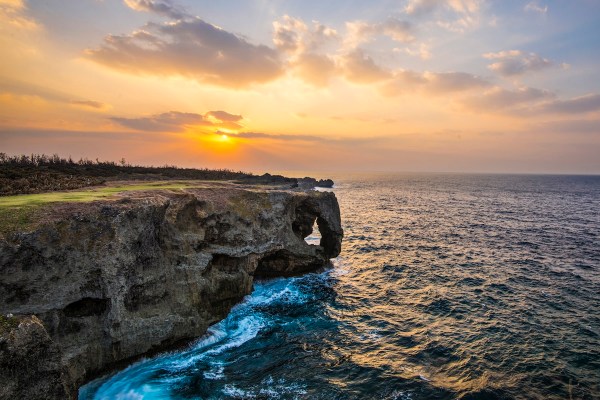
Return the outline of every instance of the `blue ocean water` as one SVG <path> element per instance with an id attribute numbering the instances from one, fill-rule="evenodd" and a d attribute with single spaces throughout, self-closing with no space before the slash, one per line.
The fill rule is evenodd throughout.
<path id="1" fill-rule="evenodd" d="M 517 399 L 600 399 L 600 177 L 570 176 L 440 175 L 425 174 L 379 175 L 334 176 L 345 232 L 343 251 L 331 270 L 299 277 L 256 282 L 254 292 L 232 310 L 230 315 L 187 349 L 141 361 L 120 372 L 92 382 L 80 390 L 80 399 Z"/>

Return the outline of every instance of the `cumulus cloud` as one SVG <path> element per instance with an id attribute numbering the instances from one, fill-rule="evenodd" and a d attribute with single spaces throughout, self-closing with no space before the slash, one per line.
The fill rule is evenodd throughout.
<path id="1" fill-rule="evenodd" d="M 446 72 L 442 73 L 426 72 L 422 73 L 408 70 L 404 70 L 395 72 L 393 80 L 384 85 L 381 90 L 384 95 L 393 96 L 417 90 L 421 90 L 431 94 L 442 94 L 454 92 L 462 92 L 490 86 L 489 82 L 483 78 L 472 74 L 461 72 Z"/>
<path id="2" fill-rule="evenodd" d="M 236 115 L 228 113 L 224 111 L 210 111 L 204 114 L 190 113 L 174 111 L 143 117 L 130 118 L 120 117 L 112 117 L 109 119 L 122 126 L 136 130 L 142 131 L 163 132 L 178 132 L 190 127 L 211 127 L 233 129 L 241 129 L 242 127 L 238 122 L 242 119 L 242 115 Z"/>
<path id="3" fill-rule="evenodd" d="M 314 20 L 309 27 L 304 21 L 285 15 L 282 19 L 273 23 L 274 30 L 273 41 L 278 50 L 287 54 L 289 58 L 289 64 L 297 76 L 306 82 L 316 86 L 326 86 L 336 71 L 336 65 L 333 58 L 320 50 L 328 45 L 334 43 L 338 40 L 338 32 Z"/>
<path id="4" fill-rule="evenodd" d="M 479 11 L 480 8 L 481 0 L 410 0 L 405 8 L 405 12 L 410 15 L 421 15 L 430 13 L 439 8 L 445 8 L 461 14 L 475 13 Z"/>
<path id="5" fill-rule="evenodd" d="M 553 62 L 534 53 L 528 53 L 518 50 L 510 50 L 493 53 L 487 53 L 482 56 L 485 58 L 494 61 L 492 64 L 488 65 L 489 69 L 505 77 L 521 75 L 531 71 L 538 71 L 553 66 Z"/>
<path id="6" fill-rule="evenodd" d="M 392 78 L 392 73 L 377 65 L 373 59 L 364 53 L 362 49 L 358 48 L 343 57 L 343 71 L 347 79 L 353 82 L 360 83 L 372 83 Z"/>
<path id="7" fill-rule="evenodd" d="M 173 21 L 162 24 L 148 23 L 141 29 L 128 35 L 108 35 L 99 48 L 86 50 L 86 57 L 95 62 L 117 70 L 135 74 L 149 74 L 161 76 L 182 76 L 217 85 L 234 88 L 246 87 L 254 83 L 262 83 L 273 80 L 282 74 L 282 64 L 277 51 L 267 46 L 251 44 L 245 39 L 204 21 L 198 17 L 189 19 Z"/>
<path id="8" fill-rule="evenodd" d="M 441 6 L 444 2 L 440 0 L 410 0 L 405 8 L 405 12 L 410 15 L 421 15 L 430 13 L 434 11 L 437 7 Z"/>
<path id="9" fill-rule="evenodd" d="M 536 1 L 531 1 L 525 5 L 524 10 L 527 12 L 533 12 L 545 15 L 548 11 L 548 6 L 546 5 L 542 6 Z"/>
<path id="10" fill-rule="evenodd" d="M 406 43 L 415 40 L 413 27 L 410 22 L 394 18 L 390 18 L 380 23 L 370 23 L 362 21 L 356 21 L 346 22 L 347 35 L 345 39 L 345 43 L 346 47 L 356 47 L 362 43 L 367 42 L 380 35 L 386 36 L 397 42 Z"/>
<path id="11" fill-rule="evenodd" d="M 184 9 L 178 6 L 174 5 L 170 0 L 124 0 L 124 3 L 130 8 L 137 11 L 142 11 L 151 12 L 174 19 L 182 19 L 190 16 Z"/>
<path id="12" fill-rule="evenodd" d="M 273 42 L 278 49 L 291 54 L 309 52 L 315 52 L 327 44 L 335 41 L 338 37 L 337 31 L 316 21 L 312 21 L 312 25 L 308 25 L 300 19 L 293 18 L 288 15 L 284 15 L 280 20 L 273 22 Z"/>
<path id="13" fill-rule="evenodd" d="M 411 56 L 419 57 L 423 60 L 429 60 L 432 56 L 429 45 L 425 43 L 420 43 L 417 47 L 395 48 L 392 50 L 395 52 L 400 52 L 405 53 Z"/>
<path id="14" fill-rule="evenodd" d="M 274 31 L 273 36 L 273 41 L 276 47 L 282 51 L 294 53 L 299 50 L 302 44 L 301 39 L 302 34 L 307 30 L 306 24 L 302 21 L 291 17 L 287 15 L 284 15 L 281 21 L 274 21 L 273 24 Z"/>
<path id="15" fill-rule="evenodd" d="M 330 80 L 335 75 L 336 69 L 336 65 L 333 59 L 327 55 L 310 53 L 303 53 L 297 57 L 293 64 L 295 72 L 298 76 L 306 82 L 314 85 L 315 86 L 326 86 Z"/>
<path id="16" fill-rule="evenodd" d="M 404 10 L 406 14 L 416 17 L 424 17 L 432 14 L 437 20 L 439 26 L 451 31 L 458 32 L 462 32 L 477 25 L 479 21 L 479 16 L 482 0 L 409 0 Z"/>

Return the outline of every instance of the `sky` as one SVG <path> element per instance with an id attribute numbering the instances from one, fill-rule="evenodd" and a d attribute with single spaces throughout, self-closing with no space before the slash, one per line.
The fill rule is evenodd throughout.
<path id="1" fill-rule="evenodd" d="M 594 0 L 345 0 L 196 0 L 0 0 L 0 152 L 11 154 L 41 153 L 101 160 L 126 160 L 133 164 L 220 168 L 258 172 L 290 170 L 317 171 L 402 171 L 600 174 L 600 1 Z"/>

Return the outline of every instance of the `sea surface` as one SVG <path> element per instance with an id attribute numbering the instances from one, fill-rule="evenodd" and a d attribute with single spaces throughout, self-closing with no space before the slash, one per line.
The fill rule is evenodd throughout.
<path id="1" fill-rule="evenodd" d="M 330 270 L 293 278 L 256 282 L 254 292 L 232 310 L 228 318 L 210 328 L 208 333 L 186 349 L 142 361 L 114 374 L 95 381 L 80 390 L 80 399 L 540 399 L 600 399 L 600 177 L 576 176 L 380 174 L 334 176 L 345 232 L 342 252 Z"/>

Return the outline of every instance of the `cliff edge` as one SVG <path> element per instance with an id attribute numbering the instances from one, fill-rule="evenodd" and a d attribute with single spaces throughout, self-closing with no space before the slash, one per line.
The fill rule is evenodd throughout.
<path id="1" fill-rule="evenodd" d="M 34 377 L 38 368 L 52 369 L 45 373 L 57 395 L 38 396 L 47 398 L 76 398 L 76 388 L 102 371 L 145 354 L 165 349 L 204 334 L 209 326 L 225 317 L 231 308 L 252 290 L 253 278 L 294 275 L 322 268 L 340 253 L 343 234 L 338 203 L 332 192 L 277 190 L 265 188 L 239 187 L 232 184 L 180 189 L 124 193 L 115 198 L 83 204 L 55 204 L 48 210 L 43 222 L 30 232 L 17 232 L 0 239 L 0 313 L 24 316 L 19 324 L 0 333 L 0 363 L 5 370 L 0 376 L 0 398 L 26 398 L 33 389 L 10 380 L 19 375 L 24 361 L 39 360 L 28 365 L 28 374 Z M 320 245 L 309 245 L 304 240 L 312 231 L 316 223 L 321 234 Z"/>

